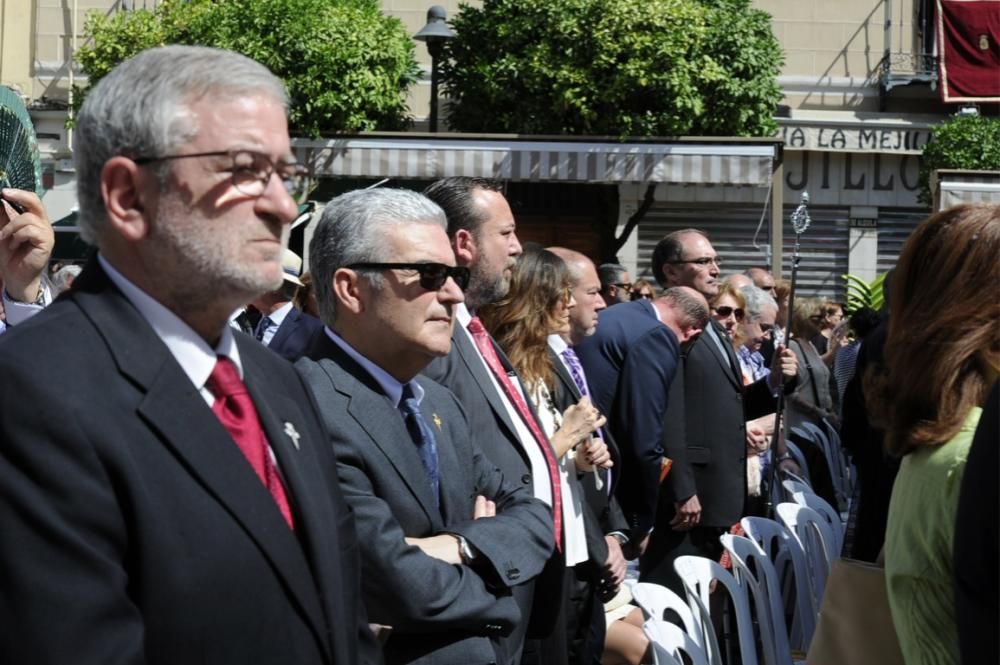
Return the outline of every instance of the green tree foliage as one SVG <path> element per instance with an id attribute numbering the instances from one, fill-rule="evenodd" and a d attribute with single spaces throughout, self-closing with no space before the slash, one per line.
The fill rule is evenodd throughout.
<path id="1" fill-rule="evenodd" d="M 442 80 L 450 100 L 449 126 L 461 131 L 627 136 L 731 135 L 770 136 L 777 130 L 772 115 L 782 95 L 775 79 L 784 57 L 771 31 L 769 14 L 753 9 L 749 0 L 485 0 L 481 9 L 464 5 L 452 23 L 458 37 L 448 43 L 441 67 Z"/>
<path id="2" fill-rule="evenodd" d="M 931 141 L 924 147 L 922 163 L 919 175 L 920 191 L 917 198 L 920 202 L 928 205 L 932 204 L 933 194 L 930 189 L 930 173 L 939 169 L 981 170 L 1000 171 L 1000 119 L 977 116 L 955 116 L 934 128 Z"/>
<path id="3" fill-rule="evenodd" d="M 88 44 L 77 52 L 77 58 L 92 84 L 108 73 L 115 65 L 146 48 L 167 44 L 200 44 L 235 50 L 264 64 L 284 80 L 291 100 L 290 121 L 294 133 L 316 137 L 325 132 L 405 129 L 410 123 L 405 92 L 419 77 L 412 40 L 399 20 L 381 14 L 377 0 L 167 0 L 151 10 L 89 15 L 86 26 Z M 77 108 L 85 91 L 75 92 Z"/>

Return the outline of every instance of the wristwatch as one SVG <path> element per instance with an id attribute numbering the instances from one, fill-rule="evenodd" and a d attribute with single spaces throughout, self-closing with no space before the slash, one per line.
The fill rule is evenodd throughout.
<path id="1" fill-rule="evenodd" d="M 453 534 L 456 538 L 458 540 L 460 552 L 460 556 L 463 564 L 469 566 L 473 565 L 476 558 L 476 554 L 467 541 L 463 536 L 457 534 Z"/>

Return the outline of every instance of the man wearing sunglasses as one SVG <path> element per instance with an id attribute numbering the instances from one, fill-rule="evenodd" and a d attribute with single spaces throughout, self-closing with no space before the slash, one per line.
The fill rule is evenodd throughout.
<path id="1" fill-rule="evenodd" d="M 778 376 L 796 377 L 795 355 L 785 349 L 775 357 L 780 362 L 771 376 L 744 387 L 739 361 L 724 328 L 713 320 L 687 351 L 674 378 L 664 426 L 664 445 L 674 465 L 661 491 L 656 527 L 640 563 L 641 578 L 683 592 L 683 587 L 673 568 L 675 557 L 689 554 L 718 559 L 722 549 L 718 537 L 742 518 L 747 484 L 747 470 L 745 422 L 774 411 Z M 719 294 L 721 260 L 705 233 L 694 229 L 683 229 L 667 235 L 655 247 L 652 259 L 652 272 L 662 287 L 692 286 L 710 302 Z"/>
<path id="2" fill-rule="evenodd" d="M 445 211 L 455 263 L 470 268 L 471 275 L 464 302 L 457 305 L 451 352 L 428 365 L 423 374 L 452 390 L 461 402 L 480 448 L 509 481 L 519 483 L 553 509 L 551 519 L 558 549 L 561 537 L 561 493 L 552 489 L 562 487 L 552 448 L 540 427 L 517 373 L 475 314 L 478 307 L 500 300 L 509 290 L 512 268 L 522 251 L 513 214 L 498 181 L 466 177 L 450 177 L 435 182 L 423 192 Z M 511 589 L 522 616 L 528 619 L 517 626 L 507 642 L 509 662 L 521 662 L 521 646 L 525 646 L 525 663 L 563 665 L 563 659 L 549 656 L 547 645 L 565 643 L 565 636 L 554 634 L 562 596 L 561 587 L 565 565 L 559 549 L 541 576 Z"/>
<path id="3" fill-rule="evenodd" d="M 311 270 L 325 333 L 296 366 L 312 390 L 327 424 L 342 486 L 355 514 L 363 563 L 362 590 L 371 620 L 392 628 L 384 647 L 387 663 L 426 663 L 464 665 L 468 663 L 517 663 L 508 655 L 510 636 L 524 620 L 509 589 L 536 577 L 551 554 L 553 539 L 548 508 L 519 483 L 505 478 L 476 445 L 477 436 L 456 397 L 445 388 L 418 374 L 431 360 L 450 353 L 455 311 L 470 283 L 470 268 L 455 265 L 443 211 L 425 196 L 408 190 L 374 189 L 347 193 L 327 204 L 310 243 Z"/>
<path id="4" fill-rule="evenodd" d="M 6 334 L 0 348 L 0 525 L 0 568 L 6 574 L 0 599 L 0 662 L 203 664 L 260 663 L 343 665 L 381 662 L 361 600 L 354 520 L 336 480 L 335 462 L 309 392 L 290 364 L 226 325 L 234 309 L 282 283 L 281 232 L 295 218 L 298 177 L 287 128 L 285 87 L 265 67 L 237 53 L 200 47 L 171 46 L 146 51 L 119 65 L 91 89 L 76 120 L 75 151 L 81 234 L 98 249 L 70 290 L 43 311 Z"/>

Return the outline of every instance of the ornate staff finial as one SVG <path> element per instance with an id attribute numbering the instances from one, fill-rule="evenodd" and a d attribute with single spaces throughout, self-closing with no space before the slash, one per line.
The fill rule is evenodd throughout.
<path id="1" fill-rule="evenodd" d="M 800 203 L 791 216 L 791 223 L 796 234 L 802 234 L 807 230 L 811 222 L 808 210 L 809 197 L 808 192 L 803 191 L 800 199 Z"/>

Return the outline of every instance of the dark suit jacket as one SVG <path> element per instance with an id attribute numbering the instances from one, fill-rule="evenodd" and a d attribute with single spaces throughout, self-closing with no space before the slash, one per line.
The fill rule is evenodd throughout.
<path id="1" fill-rule="evenodd" d="M 513 485 L 519 483 L 532 492 L 533 478 L 530 463 L 501 397 L 494 388 L 489 371 L 484 365 L 474 345 L 456 321 L 449 355 L 432 361 L 425 369 L 422 374 L 448 388 L 457 396 L 467 417 L 470 430 L 473 434 L 475 443 Z M 515 587 L 514 594 L 523 615 L 531 615 L 527 631 L 529 636 L 547 636 L 552 630 L 556 607 L 561 599 L 564 562 L 561 556 L 554 555 L 545 572 L 532 584 Z M 503 351 L 494 343 L 498 355 L 509 372 L 513 370 Z"/>
<path id="2" fill-rule="evenodd" d="M 250 465 L 153 329 L 92 260 L 67 294 L 30 321 L 5 334 L 0 347 L 0 488 L 0 626 L 0 662 L 101 664 L 177 663 L 346 664 L 380 662 L 360 599 L 359 560 L 353 518 L 336 481 L 335 464 L 309 392 L 293 368 L 241 333 L 236 333 L 246 382 L 284 479 L 297 527 L 293 534 Z M 294 426 L 298 446 L 286 432 Z"/>
<path id="3" fill-rule="evenodd" d="M 674 464 L 665 484 L 661 499 L 662 525 L 674 515 L 673 505 L 697 493 L 702 510 L 700 525 L 728 528 L 742 517 L 746 492 L 746 454 L 745 421 L 775 411 L 775 400 L 765 378 L 744 388 L 738 359 L 721 326 L 712 322 L 721 338 L 723 348 L 730 360 L 728 364 L 714 341 L 704 332 L 687 348 L 682 361 L 682 371 L 678 372 L 671 390 L 671 399 L 665 420 L 664 431 Z"/>
<path id="4" fill-rule="evenodd" d="M 300 359 L 323 333 L 323 323 L 318 319 L 293 307 L 284 319 L 267 346 L 272 350 L 292 362 Z"/>
<path id="5" fill-rule="evenodd" d="M 464 413 L 451 392 L 423 377 L 417 379 L 426 392 L 420 408 L 436 438 L 440 479 L 440 509 L 434 502 L 422 463 L 399 411 L 367 372 L 324 334 L 296 366 L 320 403 L 337 461 L 341 484 L 355 514 L 363 558 L 363 593 L 372 620 L 394 627 L 385 648 L 388 663 L 405 663 L 470 665 L 490 663 L 497 658 L 489 638 L 509 634 L 522 617 L 507 588 L 529 581 L 541 571 L 553 548 L 552 521 L 547 507 L 522 486 L 505 482 L 502 474 L 473 443 Z M 446 532 L 463 535 L 479 554 L 473 568 L 450 565 L 430 557 L 404 542 L 404 537 L 427 537 Z M 473 521 L 474 500 L 479 493 L 496 502 L 497 517 Z"/>
<path id="6" fill-rule="evenodd" d="M 607 547 L 604 536 L 613 532 L 629 533 L 628 524 L 615 496 L 609 493 L 609 484 L 612 491 L 617 484 L 621 468 L 621 455 L 613 436 L 607 428 L 603 428 L 603 440 L 608 447 L 614 465 L 610 474 L 607 470 L 599 470 L 598 474 L 602 480 L 602 486 L 599 490 L 589 473 L 582 480 L 586 505 L 590 511 L 585 514 L 585 525 L 587 529 L 587 544 L 591 562 L 600 570 L 607 559 Z M 579 401 L 582 396 L 569 371 L 554 351 L 549 348 L 550 359 L 557 377 L 553 399 L 557 409 L 563 411 Z"/>
<path id="7" fill-rule="evenodd" d="M 656 317 L 652 304 L 644 300 L 615 305 L 600 312 L 597 331 L 574 348 L 587 374 L 593 401 L 608 418 L 607 428 L 621 447 L 622 460 L 617 487 L 617 497 L 632 529 L 633 537 L 641 538 L 654 525 L 661 464 L 663 455 L 663 416 L 671 394 L 670 387 L 677 369 L 679 346 L 673 332 Z"/>

